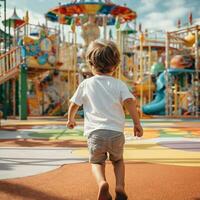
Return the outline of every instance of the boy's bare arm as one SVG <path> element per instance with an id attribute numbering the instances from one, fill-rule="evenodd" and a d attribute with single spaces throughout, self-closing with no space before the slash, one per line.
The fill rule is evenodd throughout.
<path id="1" fill-rule="evenodd" d="M 124 100 L 124 102 L 123 102 L 125 107 L 128 111 L 130 115 L 133 120 L 134 124 L 134 135 L 137 136 L 141 137 L 143 135 L 143 131 L 140 121 L 139 116 L 137 110 L 136 104 L 136 100 L 132 98 L 127 98 L 129 99 Z"/>
<path id="2" fill-rule="evenodd" d="M 68 128 L 73 129 L 74 127 L 75 125 L 76 127 L 75 116 L 79 108 L 80 107 L 76 104 L 72 102 L 69 107 L 68 113 L 68 117 L 67 126 Z"/>

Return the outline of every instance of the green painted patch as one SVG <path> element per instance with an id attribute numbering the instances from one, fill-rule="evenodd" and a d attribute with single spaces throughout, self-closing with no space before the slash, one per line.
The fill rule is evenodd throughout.
<path id="1" fill-rule="evenodd" d="M 183 137 L 189 133 L 182 132 L 184 133 L 178 132 L 177 133 L 173 131 L 174 132 L 166 131 L 162 130 L 161 132 L 160 130 L 160 136 L 161 138 L 166 137 L 173 137 L 171 138 L 178 137 Z"/>
<path id="2" fill-rule="evenodd" d="M 58 140 L 64 139 L 62 140 L 67 139 L 71 139 L 82 140 L 86 140 L 86 139 L 83 135 L 83 130 L 73 129 L 75 130 L 67 130 L 59 129 L 61 130 L 55 129 L 57 130 L 51 129 L 43 129 L 41 130 L 37 130 L 37 132 L 33 132 L 28 135 L 31 137 L 38 138 L 42 139 L 40 138 L 51 139 L 60 139 Z"/>
<path id="3" fill-rule="evenodd" d="M 60 133 L 66 130 L 62 129 L 32 129 L 31 131 L 35 132 L 36 133 L 46 133 L 44 134 L 49 133 L 53 134 L 56 133 L 54 134 Z"/>
<path id="4" fill-rule="evenodd" d="M 182 136 L 174 134 L 163 133 L 161 134 L 160 135 L 161 138 L 166 137 L 174 137 L 172 138 L 177 137 L 182 137 Z"/>

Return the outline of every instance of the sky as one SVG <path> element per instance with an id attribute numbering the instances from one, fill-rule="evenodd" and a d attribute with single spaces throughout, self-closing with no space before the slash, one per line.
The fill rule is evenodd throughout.
<path id="1" fill-rule="evenodd" d="M 200 14 L 199 10 L 200 6 L 200 0 L 112 0 L 112 2 L 121 5 L 126 4 L 130 8 L 135 11 L 136 11 L 138 16 L 136 21 L 138 25 L 141 22 L 143 29 L 156 30 L 170 30 L 175 28 L 178 20 L 180 18 L 183 24 L 187 22 L 189 12 L 193 12 L 193 18 L 200 19 Z M 50 9 L 58 5 L 60 1 L 62 3 L 70 2 L 70 0 L 7 0 L 7 17 L 12 16 L 13 8 L 16 7 L 18 15 L 22 18 L 25 14 L 25 11 L 28 10 L 30 15 L 30 22 L 34 24 L 44 23 L 44 14 Z M 1 6 L 0 10 L 1 20 L 3 19 L 3 9 Z"/>

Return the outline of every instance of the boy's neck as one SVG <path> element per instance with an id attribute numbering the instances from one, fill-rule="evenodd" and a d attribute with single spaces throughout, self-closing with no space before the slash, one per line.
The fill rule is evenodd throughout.
<path id="1" fill-rule="evenodd" d="M 108 72 L 110 73 L 105 73 L 99 72 L 93 69 L 92 70 L 93 75 L 107 76 L 113 76 L 114 71 Z"/>
<path id="2" fill-rule="evenodd" d="M 107 73 L 96 72 L 95 74 L 94 72 L 94 75 L 107 76 L 112 76 L 113 74 L 113 72 Z"/>

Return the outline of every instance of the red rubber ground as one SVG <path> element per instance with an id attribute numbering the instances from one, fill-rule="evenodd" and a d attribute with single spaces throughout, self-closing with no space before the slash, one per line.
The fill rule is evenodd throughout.
<path id="1" fill-rule="evenodd" d="M 14 179 L 0 181 L 0 199 L 3 200 L 95 200 L 98 190 L 94 179 L 91 173 L 90 166 L 87 162 L 82 164 L 75 164 L 65 165 L 53 171 L 38 175 L 29 177 Z M 126 162 L 126 190 L 130 200 L 200 200 L 200 168 L 194 167 L 185 167 L 155 164 Z M 110 186 L 112 195 L 114 196 L 114 176 L 111 164 L 107 164 L 106 172 Z"/>

